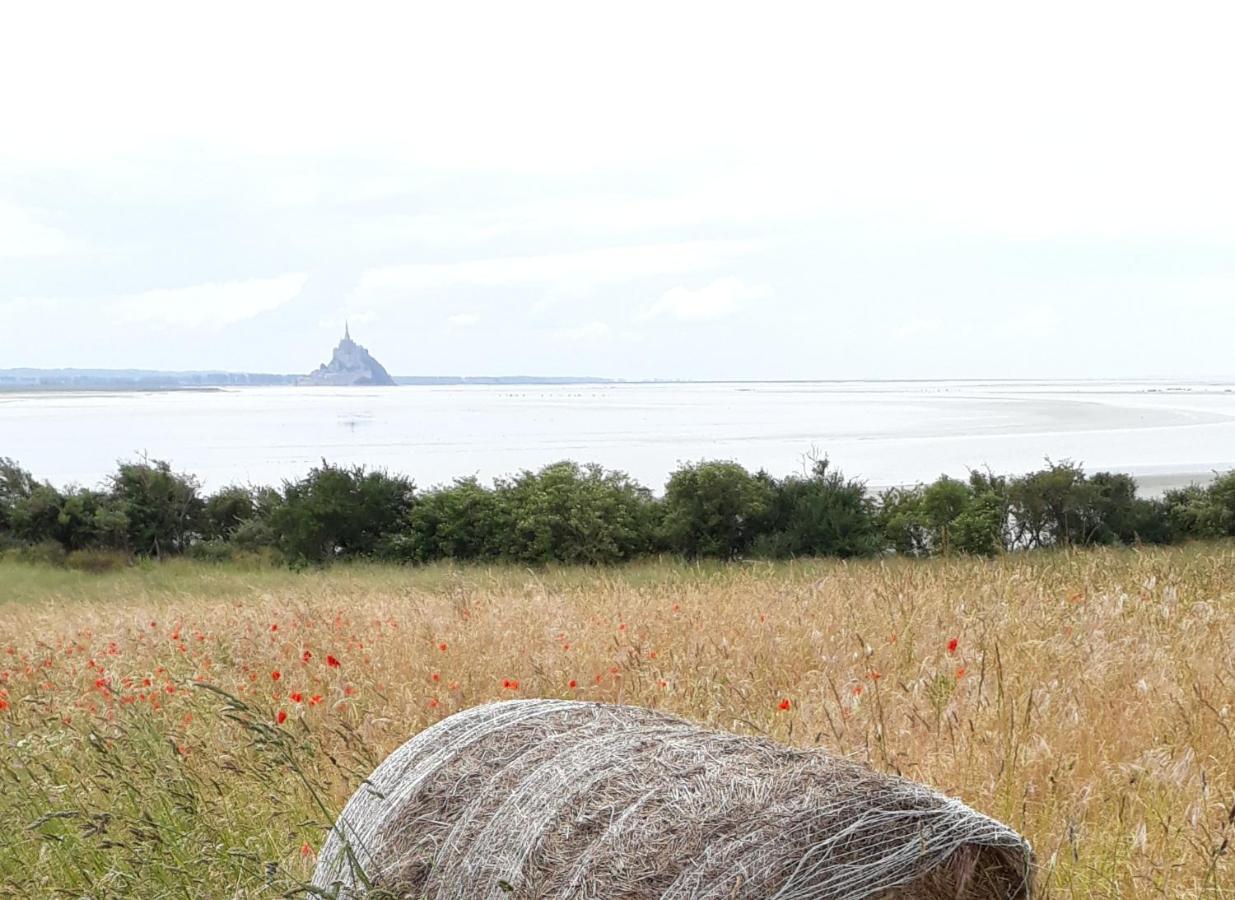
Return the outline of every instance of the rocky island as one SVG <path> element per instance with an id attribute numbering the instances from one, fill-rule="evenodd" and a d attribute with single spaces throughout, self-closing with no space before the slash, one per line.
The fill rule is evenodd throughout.
<path id="1" fill-rule="evenodd" d="M 306 386 L 395 386 L 395 382 L 384 367 L 374 359 L 367 349 L 353 341 L 350 335 L 350 327 L 345 326 L 345 335 L 336 349 L 330 362 L 321 366 L 308 376 L 299 379 L 298 384 Z"/>

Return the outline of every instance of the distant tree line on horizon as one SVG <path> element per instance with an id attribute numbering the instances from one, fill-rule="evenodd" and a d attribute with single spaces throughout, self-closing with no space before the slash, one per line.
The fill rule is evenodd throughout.
<path id="1" fill-rule="evenodd" d="M 863 481 L 847 478 L 824 458 L 811 463 L 802 474 L 778 478 L 724 460 L 684 464 L 672 473 L 661 498 L 623 473 L 565 461 L 484 484 L 472 477 L 421 491 L 402 474 L 322 463 L 301 479 L 286 481 L 281 488 L 233 486 L 206 495 L 195 477 L 174 472 L 166 461 L 125 461 L 99 488 L 59 488 L 39 480 L 12 460 L 0 458 L 0 553 L 100 570 L 131 559 L 179 556 L 221 561 L 256 556 L 304 567 L 344 559 L 368 559 L 417 564 L 441 560 L 581 564 L 610 564 L 664 553 L 695 559 L 904 556 L 987 555 L 1042 548 L 1099 545 L 1163 544 L 1235 536 L 1235 471 L 1219 476 L 1211 484 L 1169 491 L 1162 498 L 1142 498 L 1131 476 L 1104 472 L 1088 475 L 1074 462 L 1056 462 L 1019 477 L 973 471 L 967 481 L 943 476 L 931 483 L 870 493 Z"/>

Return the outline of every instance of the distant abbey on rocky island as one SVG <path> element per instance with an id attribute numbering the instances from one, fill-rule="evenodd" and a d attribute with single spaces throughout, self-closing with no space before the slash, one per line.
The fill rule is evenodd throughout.
<path id="1" fill-rule="evenodd" d="M 395 386 L 395 382 L 384 367 L 371 356 L 367 349 L 352 340 L 349 326 L 345 325 L 345 335 L 336 349 L 330 362 L 321 366 L 314 372 L 298 381 L 299 385 L 314 386 Z"/>

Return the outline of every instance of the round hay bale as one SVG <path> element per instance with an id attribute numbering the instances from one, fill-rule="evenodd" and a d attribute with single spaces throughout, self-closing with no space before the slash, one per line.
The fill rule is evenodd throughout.
<path id="1" fill-rule="evenodd" d="M 796 750 L 765 740 L 706 730 L 683 720 L 641 708 L 554 700 L 528 700 L 480 706 L 445 719 L 418 735 L 389 757 L 349 801 L 320 854 L 313 883 L 325 896 L 447 898 L 604 898 L 610 900 L 773 898 L 777 900 L 1022 900 L 1030 895 L 1031 849 L 1018 833 L 957 801 L 903 779 L 884 776 L 824 752 Z"/>

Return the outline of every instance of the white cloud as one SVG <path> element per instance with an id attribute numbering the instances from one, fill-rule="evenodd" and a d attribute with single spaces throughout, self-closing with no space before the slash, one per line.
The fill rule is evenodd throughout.
<path id="1" fill-rule="evenodd" d="M 70 241 L 61 231 L 39 222 L 27 211 L 11 204 L 0 202 L 0 256 L 27 256 L 59 254 L 70 248 Z"/>
<path id="2" fill-rule="evenodd" d="M 566 327 L 555 329 L 551 332 L 553 338 L 558 341 L 569 343 L 584 343 L 597 341 L 609 337 L 612 331 L 611 327 L 605 322 L 595 321 L 583 325 L 572 327 Z"/>
<path id="3" fill-rule="evenodd" d="M 1039 305 L 1027 305 L 1015 310 L 1011 315 L 996 323 L 993 330 L 997 334 L 1016 339 L 1044 339 L 1054 336 L 1063 324 L 1062 318 L 1053 307 Z"/>
<path id="4" fill-rule="evenodd" d="M 481 320 L 478 315 L 471 313 L 461 313 L 448 317 L 448 325 L 457 328 L 464 328 L 476 325 Z"/>
<path id="5" fill-rule="evenodd" d="M 284 305 L 297 297 L 308 279 L 306 274 L 289 274 L 272 278 L 210 283 L 175 289 L 157 289 L 119 298 L 110 303 L 111 312 L 123 322 L 149 325 L 160 328 L 197 329 L 219 329 L 238 322 L 254 318 Z"/>
<path id="6" fill-rule="evenodd" d="M 376 311 L 370 309 L 366 310 L 351 310 L 346 315 L 332 316 L 319 320 L 318 326 L 323 329 L 335 331 L 342 331 L 345 327 L 361 325 L 366 325 L 377 319 Z"/>
<path id="7" fill-rule="evenodd" d="M 355 304 L 382 297 L 401 299 L 416 291 L 462 285 L 498 287 L 520 284 L 545 284 L 565 288 L 574 287 L 585 290 L 600 284 L 619 283 L 656 275 L 682 273 L 718 267 L 734 256 L 751 252 L 761 246 L 761 242 L 742 240 L 715 240 L 635 245 L 545 255 L 489 258 L 456 263 L 397 265 L 367 270 L 362 275 L 351 301 Z"/>
<path id="8" fill-rule="evenodd" d="M 940 335 L 944 329 L 944 324 L 942 320 L 937 318 L 915 317 L 904 321 L 898 324 L 895 331 L 895 336 L 899 339 L 917 339 L 928 338 Z"/>
<path id="9" fill-rule="evenodd" d="M 640 321 L 666 316 L 682 321 L 708 321 L 727 317 L 741 311 L 749 302 L 770 297 L 772 292 L 768 285 L 750 285 L 737 278 L 729 277 L 716 280 L 703 288 L 691 289 L 679 286 L 665 291 L 661 298 L 639 316 Z"/>

